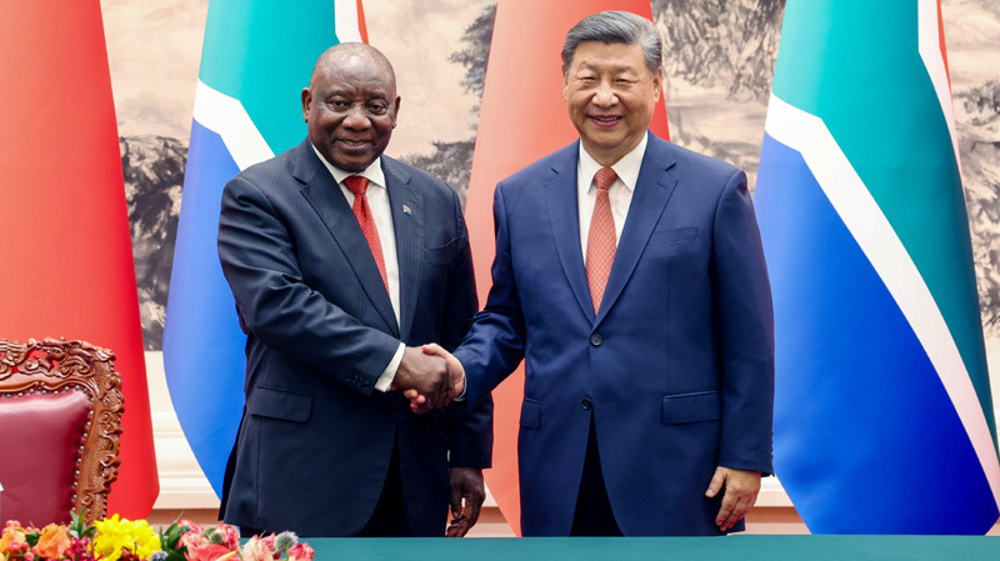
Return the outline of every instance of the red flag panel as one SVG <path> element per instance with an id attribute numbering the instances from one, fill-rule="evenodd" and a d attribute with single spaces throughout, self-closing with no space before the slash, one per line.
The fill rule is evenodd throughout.
<path id="1" fill-rule="evenodd" d="M 30 2 L 4 2 L 0 7 L 0 79 L 6 86 L 0 89 L 0 234 L 8 264 L 0 275 L 0 337 L 22 340 L 49 337 L 82 339 L 116 352 L 116 369 L 122 374 L 125 402 L 119 478 L 113 485 L 108 510 L 132 518 L 147 517 L 158 494 L 158 487 L 132 251 L 116 123 L 99 1 L 38 0 Z"/>
<path id="2" fill-rule="evenodd" d="M 490 269 L 495 251 L 492 211 L 493 190 L 497 182 L 547 154 L 574 141 L 578 135 L 568 116 L 564 100 L 560 53 L 565 35 L 572 26 L 588 15 L 606 10 L 625 10 L 653 19 L 649 0 L 577 0 L 573 2 L 538 2 L 531 0 L 499 0 L 484 90 L 466 210 L 466 215 L 474 257 L 480 302 L 485 302 L 491 283 Z M 517 465 L 517 434 L 524 379 L 523 365 L 494 391 L 495 409 L 495 450 L 492 469 L 485 474 L 489 488 L 515 533 L 520 535 L 520 510 Z M 662 101 L 656 107 L 651 126 L 652 131 L 664 139 L 669 138 L 665 107 Z"/>

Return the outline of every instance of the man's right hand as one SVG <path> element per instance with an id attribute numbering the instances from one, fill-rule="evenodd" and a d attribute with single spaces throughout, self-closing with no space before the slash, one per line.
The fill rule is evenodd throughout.
<path id="1" fill-rule="evenodd" d="M 406 347 L 400 364 L 393 381 L 393 387 L 400 389 L 411 399 L 411 408 L 421 413 L 446 405 L 455 397 L 454 385 L 445 361 L 442 357 L 428 354 L 419 348 L 411 347 Z"/>
<path id="2" fill-rule="evenodd" d="M 423 354 L 442 358 L 447 362 L 448 377 L 450 378 L 449 397 L 446 401 L 445 405 L 455 398 L 464 394 L 466 380 L 464 368 L 459 360 L 446 350 L 436 343 L 422 345 Z M 403 394 L 410 400 L 411 409 L 417 413 L 424 413 L 433 408 L 427 402 L 426 396 L 414 389 L 406 389 Z"/>
<path id="3" fill-rule="evenodd" d="M 464 393 L 466 382 L 466 376 L 464 368 L 460 361 L 452 354 L 436 343 L 431 343 L 421 346 L 424 354 L 435 355 L 444 359 L 447 365 L 448 373 L 451 378 L 454 391 L 455 397 L 462 396 Z"/>

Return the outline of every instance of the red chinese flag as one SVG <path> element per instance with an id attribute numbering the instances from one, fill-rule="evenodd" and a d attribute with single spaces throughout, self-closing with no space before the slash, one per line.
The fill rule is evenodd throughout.
<path id="1" fill-rule="evenodd" d="M 607 10 L 625 10 L 652 19 L 650 0 L 576 0 L 572 2 L 539 2 L 532 0 L 499 0 L 482 102 L 466 214 L 474 256 L 480 301 L 485 303 L 491 283 L 490 269 L 495 250 L 492 210 L 493 193 L 497 182 L 544 156 L 574 141 L 578 135 L 568 116 L 564 100 L 560 53 L 567 30 L 588 15 Z M 495 407 L 495 450 L 492 469 L 485 474 L 489 488 L 515 533 L 520 535 L 520 509 L 517 462 L 517 436 L 524 381 L 523 365 L 494 391 Z M 655 110 L 651 130 L 662 138 L 668 138 L 666 111 L 662 100 Z"/>
<path id="2" fill-rule="evenodd" d="M 117 370 L 122 374 L 125 403 L 119 477 L 112 487 L 108 510 L 133 519 L 148 516 L 159 491 L 153 444 L 137 293 L 117 129 L 99 0 L 5 0 L 0 3 L 0 109 L 0 235 L 7 264 L 0 273 L 0 337 L 19 340 L 51 338 L 82 339 L 115 352 Z"/>

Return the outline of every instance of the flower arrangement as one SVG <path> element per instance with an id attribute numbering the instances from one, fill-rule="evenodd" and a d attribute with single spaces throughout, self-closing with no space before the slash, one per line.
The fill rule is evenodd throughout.
<path id="1" fill-rule="evenodd" d="M 8 521 L 0 534 L 0 561 L 288 561 L 313 561 L 314 550 L 291 532 L 252 537 L 241 546 L 239 531 L 233 526 L 225 524 L 204 529 L 196 523 L 182 519 L 156 533 L 145 520 L 130 521 L 116 515 L 87 525 L 80 516 L 74 514 L 71 524 L 50 524 L 40 529 L 30 526 L 24 527 L 17 521 Z"/>

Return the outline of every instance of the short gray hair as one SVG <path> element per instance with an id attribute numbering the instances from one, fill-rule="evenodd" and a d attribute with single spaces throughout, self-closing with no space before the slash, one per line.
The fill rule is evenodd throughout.
<path id="1" fill-rule="evenodd" d="M 610 44 L 640 45 L 643 51 L 644 61 L 648 69 L 655 74 L 660 69 L 663 58 L 663 44 L 660 34 L 651 21 L 633 13 L 621 11 L 605 11 L 588 16 L 576 24 L 566 35 L 562 52 L 562 70 L 565 77 L 579 44 L 583 42 L 594 41 Z"/>

